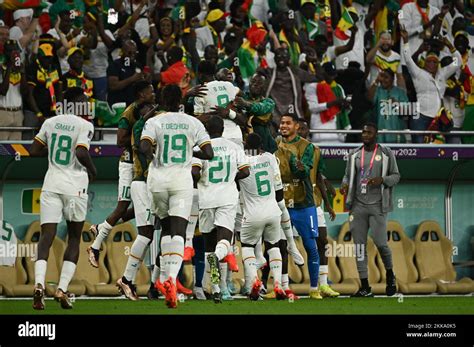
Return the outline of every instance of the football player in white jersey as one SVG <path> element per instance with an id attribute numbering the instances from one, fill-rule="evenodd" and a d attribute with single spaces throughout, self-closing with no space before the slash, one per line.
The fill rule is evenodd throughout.
<path id="1" fill-rule="evenodd" d="M 231 140 L 243 148 L 243 138 L 240 126 L 245 126 L 246 122 L 245 116 L 230 109 L 230 107 L 236 96 L 240 93 L 240 89 L 234 86 L 231 82 L 214 80 L 216 71 L 214 65 L 208 61 L 200 61 L 198 68 L 198 78 L 206 86 L 207 90 L 204 97 L 196 97 L 194 100 L 194 115 L 205 124 L 211 115 L 218 115 L 224 118 L 224 132 L 222 137 Z"/>
<path id="2" fill-rule="evenodd" d="M 56 235 L 57 225 L 64 218 L 67 224 L 68 240 L 58 286 L 54 296 L 63 309 L 71 309 L 72 305 L 67 289 L 74 274 L 79 256 L 79 248 L 82 231 L 87 212 L 88 194 L 89 181 L 96 176 L 96 170 L 89 153 L 89 148 L 94 131 L 93 124 L 83 118 L 88 114 L 63 114 L 47 119 L 43 124 L 30 149 L 30 156 L 48 156 L 49 165 L 43 184 L 40 200 L 41 235 L 38 244 L 37 259 L 35 263 L 35 285 L 33 303 L 33 308 L 37 310 L 43 310 L 45 306 L 44 301 L 45 279 L 50 248 Z M 86 106 L 88 101 L 81 88 L 71 88 L 65 94 L 65 100 L 74 104 L 75 110 L 87 110 Z"/>
<path id="3" fill-rule="evenodd" d="M 206 131 L 203 124 L 196 118 L 180 112 L 181 96 L 181 89 L 175 85 L 168 85 L 163 88 L 161 95 L 161 104 L 166 112 L 157 117 L 151 118 L 145 123 L 140 142 L 140 151 L 149 157 L 153 157 L 152 146 L 156 144 L 156 153 L 150 166 L 147 181 L 148 187 L 152 194 L 152 202 L 155 215 L 160 218 L 162 227 L 161 250 L 163 262 L 161 266 L 166 273 L 167 280 L 163 283 L 158 283 L 160 291 L 164 293 L 167 306 L 171 308 L 177 307 L 177 301 L 176 278 L 182 264 L 184 249 L 184 242 L 187 224 L 190 216 L 193 197 L 193 181 L 191 172 L 193 156 L 205 160 L 210 160 L 214 156 L 209 136 Z M 199 150 L 193 151 L 194 146 L 199 146 Z"/>
<path id="4" fill-rule="evenodd" d="M 106 239 L 113 227 L 121 221 L 124 222 L 134 218 L 134 208 L 129 208 L 131 201 L 131 185 L 133 177 L 133 159 L 131 142 L 132 130 L 135 123 L 140 117 L 137 109 L 140 105 L 155 102 L 155 93 L 152 85 L 145 81 L 139 81 L 134 84 L 135 102 L 126 108 L 121 117 L 118 124 L 117 139 L 117 145 L 123 149 L 119 164 L 118 200 L 117 205 L 113 212 L 100 224 L 93 224 L 90 229 L 94 234 L 96 238 L 93 243 L 87 250 L 89 263 L 94 267 L 98 267 L 99 254 L 102 242 Z"/>
<path id="5" fill-rule="evenodd" d="M 226 258 L 232 250 L 231 245 L 239 200 L 239 193 L 235 182 L 249 176 L 249 166 L 243 149 L 231 141 L 222 137 L 224 126 L 223 119 L 217 116 L 213 116 L 206 122 L 206 127 L 211 138 L 211 143 L 214 153 L 214 158 L 209 161 L 204 161 L 194 158 L 192 172 L 194 180 L 198 182 L 199 204 L 199 222 L 200 230 L 204 237 L 206 256 L 206 270 L 210 271 L 213 298 L 216 303 L 233 299 L 228 291 L 226 282 L 227 268 Z"/>
<path id="6" fill-rule="evenodd" d="M 269 264 L 274 280 L 274 290 L 277 300 L 285 299 L 286 295 L 281 287 L 282 275 L 282 256 L 278 244 L 281 237 L 280 227 L 282 212 L 278 204 L 283 198 L 283 186 L 281 180 L 279 166 L 275 157 L 271 154 L 262 150 L 262 140 L 258 134 L 252 133 L 247 136 L 245 149 L 253 154 L 249 157 L 250 175 L 246 178 L 239 181 L 240 190 L 243 201 L 243 221 L 240 235 L 242 248 L 242 255 L 245 271 L 245 281 L 252 284 L 249 299 L 254 300 L 259 300 L 259 294 L 262 283 L 257 274 L 256 258 L 254 248 L 262 236 L 269 255 Z"/>

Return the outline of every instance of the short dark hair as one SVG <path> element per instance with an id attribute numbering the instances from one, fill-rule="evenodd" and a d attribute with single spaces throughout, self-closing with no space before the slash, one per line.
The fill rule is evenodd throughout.
<path id="1" fill-rule="evenodd" d="M 171 85 L 167 85 L 162 89 L 161 94 L 161 103 L 167 111 L 177 111 L 178 108 L 181 102 L 182 94 L 181 90 L 179 86 L 175 84 L 169 84 Z"/>
<path id="2" fill-rule="evenodd" d="M 246 143 L 246 148 L 249 149 L 253 150 L 257 150 L 262 148 L 262 140 L 260 136 L 256 133 L 251 133 L 247 136 Z"/>
<path id="3" fill-rule="evenodd" d="M 171 60 L 175 62 L 181 61 L 183 57 L 183 52 L 182 48 L 177 46 L 172 46 L 174 47 L 169 48 L 167 52 L 168 61 L 169 60 Z"/>
<path id="4" fill-rule="evenodd" d="M 222 133 L 224 129 L 224 123 L 222 118 L 218 116 L 213 116 L 207 121 L 206 126 L 206 128 L 209 134 L 222 134 Z"/>
<path id="5" fill-rule="evenodd" d="M 151 86 L 151 83 L 143 80 L 141 81 L 137 81 L 133 86 L 134 94 L 135 98 L 139 99 L 139 94 L 144 90 L 150 86 Z"/>
<path id="6" fill-rule="evenodd" d="M 210 62 L 205 60 L 203 60 L 199 63 L 198 68 L 198 73 L 207 76 L 214 76 L 216 72 L 216 66 Z"/>
<path id="7" fill-rule="evenodd" d="M 382 71 L 385 73 L 386 73 L 391 76 L 392 80 L 393 79 L 395 78 L 395 74 L 393 70 L 389 68 L 387 68 Z"/>
<path id="8" fill-rule="evenodd" d="M 372 122 L 368 121 L 370 122 L 366 122 L 363 127 L 371 127 L 375 129 L 377 133 L 378 131 L 378 127 L 376 123 Z"/>
<path id="9" fill-rule="evenodd" d="M 297 123 L 298 122 L 301 120 L 296 113 L 286 113 L 281 116 L 281 118 L 285 117 L 289 117 L 292 118 L 293 121 Z"/>
<path id="10" fill-rule="evenodd" d="M 81 97 L 85 95 L 83 89 L 79 87 L 73 87 L 66 89 L 66 90 L 64 94 L 64 99 L 68 101 L 69 102 L 75 102 Z"/>

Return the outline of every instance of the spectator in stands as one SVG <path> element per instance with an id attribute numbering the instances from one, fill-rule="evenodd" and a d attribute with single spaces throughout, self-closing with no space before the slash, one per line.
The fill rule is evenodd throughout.
<path id="1" fill-rule="evenodd" d="M 88 59 L 85 60 L 83 69 L 87 76 L 92 79 L 94 88 L 93 94 L 96 99 L 106 101 L 107 99 L 107 92 L 108 86 L 107 82 L 108 54 L 109 49 L 113 48 L 115 39 L 111 31 L 104 28 L 104 20 L 102 15 L 102 11 L 98 10 L 96 15 L 90 12 L 87 13 L 85 19 L 85 26 L 92 25 L 88 22 L 94 22 L 98 32 L 97 47 L 89 49 Z"/>
<path id="2" fill-rule="evenodd" d="M 239 96 L 236 97 L 234 102 L 237 107 L 246 111 L 248 122 L 252 125 L 253 131 L 259 135 L 262 141 L 263 149 L 268 152 L 273 153 L 277 150 L 277 145 L 275 140 L 272 135 L 272 123 L 276 128 L 278 124 L 273 124 L 273 113 L 275 106 L 275 102 L 270 98 L 264 97 L 266 80 L 262 75 L 255 74 L 250 81 L 249 94 L 245 99 Z"/>
<path id="3" fill-rule="evenodd" d="M 407 129 L 406 121 L 402 118 L 411 115 L 402 113 L 409 101 L 404 89 L 402 89 L 394 85 L 395 74 L 391 68 L 387 68 L 380 73 L 368 90 L 368 98 L 374 103 L 375 119 L 379 129 L 392 130 L 402 130 Z M 378 136 L 379 143 L 405 143 L 405 136 L 402 134 L 387 134 Z"/>
<path id="4" fill-rule="evenodd" d="M 42 43 L 38 48 L 38 58 L 27 70 L 27 77 L 29 86 L 28 91 L 28 99 L 31 112 L 25 113 L 25 126 L 29 126 L 36 127 L 41 124 L 46 119 L 56 115 L 56 103 L 62 101 L 62 84 L 60 80 L 60 74 L 53 62 L 54 57 L 52 44 L 47 43 Z"/>
<path id="5" fill-rule="evenodd" d="M 418 66 L 412 59 L 408 38 L 408 32 L 402 29 L 401 34 L 404 43 L 402 53 L 407 64 L 408 69 L 413 79 L 419 105 L 420 115 L 410 123 L 411 130 L 427 130 L 440 111 L 442 106 L 442 97 L 444 95 L 448 78 L 460 68 L 461 64 L 457 63 L 455 65 L 454 61 L 461 62 L 462 58 L 460 54 L 449 41 L 446 41 L 453 56 L 453 62 L 445 67 L 439 69 L 439 58 L 435 52 L 429 52 L 426 56 L 423 69 Z M 412 139 L 414 143 L 423 143 L 423 136 L 419 135 L 414 135 Z"/>
<path id="6" fill-rule="evenodd" d="M 270 69 L 270 68 L 260 71 L 269 81 L 267 86 L 266 97 L 270 97 L 275 101 L 276 107 L 273 115 L 275 124 L 279 124 L 281 116 L 285 114 L 295 114 L 300 118 L 304 118 L 304 114 L 302 108 L 302 101 L 303 95 L 302 84 L 316 82 L 317 80 L 316 76 L 305 71 L 298 67 L 290 66 L 290 56 L 289 51 L 285 48 L 278 48 L 275 52 L 275 58 L 276 68 Z"/>
<path id="7" fill-rule="evenodd" d="M 327 129 L 338 130 L 338 117 L 346 117 L 345 125 L 341 129 L 350 128 L 349 120 L 345 110 L 351 105 L 346 100 L 343 92 L 337 97 L 331 87 L 339 89 L 335 80 L 337 73 L 332 63 L 327 63 L 323 65 L 324 67 L 324 81 L 317 83 L 309 83 L 304 86 L 305 95 L 308 102 L 308 107 L 311 113 L 310 129 Z M 310 139 L 314 142 L 344 142 L 345 135 L 336 133 L 332 134 L 313 133 Z"/>
<path id="8" fill-rule="evenodd" d="M 183 61 L 183 50 L 177 46 L 173 46 L 168 50 L 167 55 L 167 60 L 166 64 L 163 68 L 161 73 L 154 75 L 154 80 L 160 83 L 161 87 L 172 84 L 178 85 L 181 88 L 183 96 L 189 88 L 191 78 L 189 71 Z"/>
<path id="9" fill-rule="evenodd" d="M 0 52 L 4 51 L 3 50 L 4 45 L 9 39 L 9 28 L 1 19 L 0 21 Z M 5 61 L 5 57 L 3 53 L 0 53 L 0 64 L 3 64 Z"/>
<path id="10" fill-rule="evenodd" d="M 296 21 L 294 17 L 294 11 L 290 11 L 279 13 L 282 17 L 281 29 L 278 35 L 281 46 L 287 48 L 290 55 L 290 65 L 297 66 L 299 62 L 299 56 L 302 51 L 303 44 L 299 36 L 296 26 Z"/>
<path id="11" fill-rule="evenodd" d="M 137 47 L 134 41 L 130 40 L 123 41 L 121 58 L 114 61 L 110 64 L 107 71 L 109 92 L 108 93 L 108 102 L 111 106 L 116 103 L 125 102 L 128 107 L 134 100 L 133 83 L 144 79 L 145 77 L 141 66 L 139 66 L 136 59 Z"/>
<path id="12" fill-rule="evenodd" d="M 68 64 L 70 67 L 69 71 L 62 76 L 62 80 L 64 89 L 72 88 L 77 87 L 81 88 L 88 97 L 93 97 L 93 81 L 89 79 L 86 75 L 83 70 L 84 57 L 84 53 L 82 49 L 77 47 L 73 47 L 68 50 L 67 56 L 68 58 Z"/>
<path id="13" fill-rule="evenodd" d="M 321 20 L 320 11 L 320 7 L 316 5 L 316 0 L 302 0 L 301 4 L 299 20 L 299 35 L 304 46 L 310 45 L 314 47 L 316 41 L 316 37 L 320 35 L 326 38 L 327 29 L 325 22 Z"/>
<path id="14" fill-rule="evenodd" d="M 219 9 L 214 9 L 208 12 L 206 19 L 206 24 L 202 27 L 195 30 L 197 39 L 196 46 L 199 56 L 203 58 L 205 48 L 210 45 L 215 45 L 219 50 L 223 49 L 222 39 L 223 39 L 222 34 L 226 26 L 226 22 L 225 18 L 229 15 L 228 14 Z"/>
<path id="15" fill-rule="evenodd" d="M 211 62 L 212 64 L 217 65 L 219 60 L 219 53 L 217 47 L 214 45 L 207 45 L 209 46 L 205 47 L 204 54 L 204 60 Z"/>
<path id="16" fill-rule="evenodd" d="M 379 38 L 376 45 L 367 53 L 366 62 L 370 68 L 369 84 L 372 84 L 376 80 L 380 73 L 388 68 L 392 70 L 396 75 L 396 85 L 401 88 L 406 89 L 400 61 L 400 55 L 392 50 L 393 44 L 391 32 L 383 31 Z"/>
<path id="17" fill-rule="evenodd" d="M 6 60 L 1 66 L 0 85 L 0 127 L 9 127 L 22 126 L 24 117 L 22 108 L 23 104 L 22 99 L 22 94 L 26 94 L 27 88 L 27 83 L 25 73 L 25 66 L 20 57 L 20 48 L 15 40 L 8 40 L 4 46 L 4 52 Z M 0 140 L 21 140 L 21 131 L 0 131 Z"/>
<path id="18" fill-rule="evenodd" d="M 17 40 L 21 49 L 22 54 L 21 54 L 23 61 L 25 58 L 25 53 L 31 42 L 35 34 L 37 28 L 38 22 L 38 18 L 35 18 L 33 9 L 22 9 L 14 11 L 13 16 L 14 21 L 15 25 L 10 29 L 9 38 L 13 40 Z"/>

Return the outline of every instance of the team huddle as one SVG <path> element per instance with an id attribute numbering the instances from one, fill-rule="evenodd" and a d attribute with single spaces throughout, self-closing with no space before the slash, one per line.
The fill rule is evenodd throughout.
<path id="1" fill-rule="evenodd" d="M 150 247 L 158 249 L 151 278 L 151 289 L 163 295 L 168 308 L 177 308 L 179 292 L 194 295 L 199 299 L 209 297 L 217 303 L 232 299 L 227 286 L 227 276 L 238 270 L 234 250 L 235 239 L 240 240 L 245 279 L 244 293 L 252 300 L 261 300 L 263 283 L 257 271 L 265 266 L 273 279 L 273 291 L 264 296 L 279 300 L 296 297 L 289 287 L 288 260 L 290 254 L 298 266 L 308 266 L 310 277 L 309 297 L 313 299 L 339 296 L 327 283 L 328 267 L 324 251 L 327 240 L 322 201 L 328 208 L 332 220 L 335 216 L 327 197 L 328 183 L 321 174 L 324 166 L 319 149 L 297 133 L 305 128 L 296 115 L 285 115 L 281 118 L 279 148 L 274 154 L 264 150 L 265 138 L 252 130 L 243 110 L 253 107 L 251 102 L 239 100 L 241 91 L 227 80 L 226 73 L 215 73 L 214 67 L 202 62 L 199 67 L 200 78 L 204 85 L 193 88 L 184 95 L 178 85 L 167 85 L 161 91 L 159 106 L 155 104 L 155 95 L 152 85 L 144 81 L 135 83 L 135 101 L 124 112 L 118 124 L 117 142 L 124 150 L 119 163 L 118 203 L 116 209 L 101 223 L 90 227 L 96 238 L 87 251 L 90 264 L 98 268 L 101 245 L 113 227 L 119 223 L 135 219 L 138 235 L 133 243 L 123 275 L 116 283 L 121 292 L 130 300 L 138 300 L 134 277 Z M 68 286 L 74 274 L 79 255 L 79 243 L 87 209 L 87 193 L 89 181 L 97 175 L 88 151 L 94 131 L 92 124 L 79 115 L 60 115 L 45 121 L 30 150 L 31 155 L 48 155 L 49 165 L 41 195 L 41 233 L 35 270 L 34 309 L 44 309 L 44 296 L 47 261 L 58 223 L 64 218 L 68 227 L 68 244 L 57 290 L 54 296 L 64 309 L 72 308 Z M 202 286 L 191 291 L 179 282 L 178 275 L 183 264 L 194 256 L 192 241 L 197 224 L 203 236 L 205 252 L 205 268 Z M 69 102 L 82 102 L 85 97 L 80 89 L 70 88 L 65 97 Z M 302 239 L 307 255 L 307 265 L 297 248 L 294 239 L 293 226 Z M 261 76 L 255 76 L 251 82 L 250 91 L 261 83 Z M 160 230 L 160 239 L 154 240 L 155 230 Z"/>

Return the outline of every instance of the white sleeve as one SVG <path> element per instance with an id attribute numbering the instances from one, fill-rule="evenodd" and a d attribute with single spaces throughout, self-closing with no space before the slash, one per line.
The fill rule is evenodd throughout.
<path id="1" fill-rule="evenodd" d="M 194 120 L 195 133 L 194 135 L 195 141 L 195 145 L 199 146 L 201 149 L 203 145 L 204 145 L 208 143 L 210 144 L 211 143 L 209 134 L 207 132 L 202 122 L 201 122 L 195 118 L 191 118 Z"/>
<path id="2" fill-rule="evenodd" d="M 156 139 L 155 128 L 153 122 L 154 119 L 152 118 L 147 121 L 146 122 L 143 128 L 143 129 L 140 140 L 148 139 L 152 144 L 155 144 L 156 143 Z"/>
<path id="3" fill-rule="evenodd" d="M 89 150 L 92 139 L 93 138 L 94 130 L 93 124 L 86 121 L 85 122 L 87 123 L 83 123 L 82 127 L 77 140 L 76 147 L 80 146 L 84 147 L 88 150 Z"/>
<path id="4" fill-rule="evenodd" d="M 250 166 L 248 158 L 243 149 L 238 146 L 235 146 L 236 153 L 237 157 L 237 166 L 238 170 L 240 170 Z"/>
<path id="5" fill-rule="evenodd" d="M 335 60 L 337 55 L 336 54 L 336 48 L 335 46 L 331 46 L 327 49 L 326 53 L 329 60 L 331 61 Z"/>
<path id="6" fill-rule="evenodd" d="M 401 26 L 404 26 L 409 36 L 423 32 L 423 26 L 416 23 L 414 23 L 412 10 L 414 9 L 414 4 L 410 3 L 406 3 L 401 9 L 398 18 L 399 16 L 399 21 Z"/>
<path id="7" fill-rule="evenodd" d="M 192 166 L 197 166 L 201 168 L 202 168 L 203 164 L 202 160 L 198 158 L 194 157 L 192 159 Z"/>
<path id="8" fill-rule="evenodd" d="M 43 144 L 43 145 L 47 146 L 47 140 L 49 132 L 49 125 L 50 123 L 47 119 L 42 125 L 40 130 L 38 134 L 35 136 L 35 140 L 36 140 Z"/>
<path id="9" fill-rule="evenodd" d="M 12 40 L 19 40 L 23 35 L 22 31 L 17 26 L 13 26 L 10 30 L 9 35 L 9 39 Z"/>

